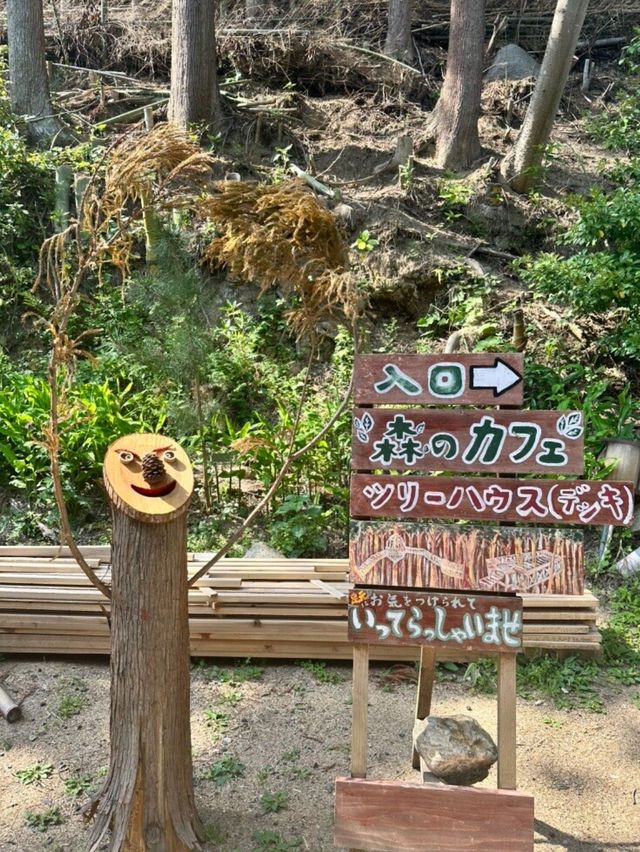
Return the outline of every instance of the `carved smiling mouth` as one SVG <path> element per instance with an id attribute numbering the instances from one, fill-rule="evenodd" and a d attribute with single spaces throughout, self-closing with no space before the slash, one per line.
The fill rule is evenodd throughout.
<path id="1" fill-rule="evenodd" d="M 162 497 L 167 495 L 173 491 L 176 484 L 175 480 L 171 479 L 170 481 L 160 486 L 151 488 L 143 487 L 133 484 L 131 486 L 134 491 L 140 495 L 152 497 Z"/>

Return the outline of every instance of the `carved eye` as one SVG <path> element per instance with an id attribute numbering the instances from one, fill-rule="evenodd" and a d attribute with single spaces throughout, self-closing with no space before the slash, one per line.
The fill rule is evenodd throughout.
<path id="1" fill-rule="evenodd" d="M 163 459 L 168 462 L 172 462 L 176 459 L 176 455 L 175 451 L 170 449 L 163 452 Z"/>
<path id="2" fill-rule="evenodd" d="M 134 454 L 128 451 L 123 450 L 117 451 L 121 462 L 124 464 L 130 464 L 134 459 Z"/>

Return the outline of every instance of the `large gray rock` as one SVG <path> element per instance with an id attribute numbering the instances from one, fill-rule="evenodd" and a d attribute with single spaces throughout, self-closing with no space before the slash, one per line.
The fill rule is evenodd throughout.
<path id="1" fill-rule="evenodd" d="M 258 540 L 252 543 L 245 553 L 243 558 L 252 559 L 285 559 L 286 557 L 281 553 L 264 542 Z"/>
<path id="2" fill-rule="evenodd" d="M 431 716 L 424 720 L 417 720 L 413 732 L 415 747 L 431 773 L 446 783 L 456 785 L 471 785 L 486 778 L 490 768 L 498 759 L 498 750 L 490 735 L 471 717 L 463 715 L 448 717 L 435 717 Z"/>
<path id="3" fill-rule="evenodd" d="M 501 80 L 518 80 L 538 76 L 540 69 L 540 65 L 531 55 L 515 44 L 509 44 L 499 50 L 485 75 L 485 82 L 491 82 Z"/>

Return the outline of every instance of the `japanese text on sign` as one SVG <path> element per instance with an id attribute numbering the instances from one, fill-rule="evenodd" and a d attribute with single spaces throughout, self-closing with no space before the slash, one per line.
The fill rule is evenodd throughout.
<path id="1" fill-rule="evenodd" d="M 407 354 L 397 353 L 392 355 L 368 355 L 357 358 L 355 368 L 355 399 L 359 404 L 382 403 L 415 403 L 494 404 L 498 399 L 502 404 L 521 405 L 523 396 L 522 387 L 523 359 L 518 353 L 455 355 L 448 356 Z"/>
<path id="2" fill-rule="evenodd" d="M 522 627 L 522 602 L 520 598 L 513 598 L 435 593 L 427 591 L 421 593 L 397 592 L 387 590 L 355 589 L 350 593 L 349 610 L 349 638 L 353 641 L 362 641 L 379 644 L 407 644 L 450 645 L 476 649 L 511 652 L 521 647 Z"/>
<path id="3" fill-rule="evenodd" d="M 351 480 L 351 514 L 356 517 L 456 518 L 463 519 L 515 520 L 540 523 L 565 523 L 627 525 L 633 517 L 634 499 L 632 484 L 610 481 L 602 482 L 535 480 L 508 481 L 487 478 L 465 479 L 446 477 L 407 477 L 354 474 Z"/>
<path id="4" fill-rule="evenodd" d="M 352 466 L 361 469 L 378 467 L 395 469 L 479 471 L 490 469 L 499 472 L 566 472 L 581 473 L 583 468 L 583 420 L 581 412 L 497 412 L 493 413 L 378 409 L 355 409 Z"/>

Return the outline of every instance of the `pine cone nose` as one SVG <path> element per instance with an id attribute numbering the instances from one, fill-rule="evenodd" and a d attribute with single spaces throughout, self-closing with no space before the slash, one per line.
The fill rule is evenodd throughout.
<path id="1" fill-rule="evenodd" d="M 144 480 L 151 485 L 156 484 L 164 478 L 166 473 L 164 463 L 159 457 L 152 452 L 144 455 L 142 459 L 142 475 Z"/>

